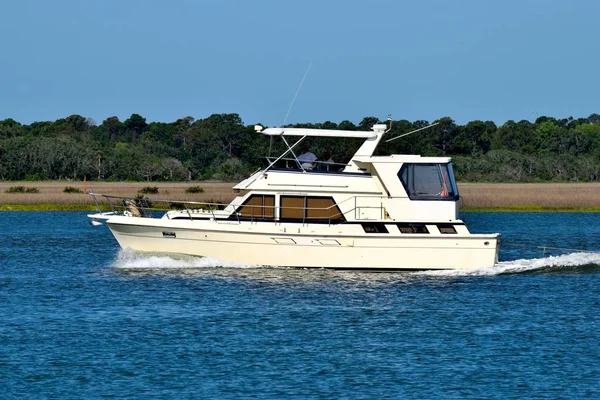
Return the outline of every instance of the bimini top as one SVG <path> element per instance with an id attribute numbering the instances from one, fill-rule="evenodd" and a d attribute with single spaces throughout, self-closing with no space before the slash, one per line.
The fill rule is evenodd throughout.
<path id="1" fill-rule="evenodd" d="M 281 136 L 288 149 L 283 154 L 269 164 L 265 171 L 269 169 L 288 154 L 291 154 L 294 159 L 296 159 L 293 149 L 307 137 L 355 138 L 365 140 L 352 158 L 363 156 L 369 157 L 372 156 L 383 135 L 388 131 L 386 124 L 376 124 L 372 127 L 372 131 L 360 131 L 338 130 L 319 129 L 303 128 L 288 128 L 284 127 L 272 128 L 264 128 L 259 125 L 255 125 L 255 130 L 260 133 L 270 136 Z M 347 172 L 360 172 L 360 168 L 352 161 L 343 169 Z M 294 136 L 301 138 L 291 145 L 285 140 L 284 136 Z M 299 168 L 304 171 L 302 165 L 298 163 Z"/>
<path id="2" fill-rule="evenodd" d="M 261 131 L 260 132 L 266 135 L 273 136 L 302 136 L 319 137 L 360 138 L 368 140 L 374 140 L 380 135 L 375 131 L 359 131 L 337 130 L 316 129 L 302 128 L 268 128 Z"/>

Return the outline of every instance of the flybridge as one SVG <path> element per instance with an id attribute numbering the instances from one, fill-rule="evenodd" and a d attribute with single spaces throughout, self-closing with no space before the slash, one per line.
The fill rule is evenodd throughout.
<path id="1" fill-rule="evenodd" d="M 255 125 L 256 131 L 268 136 L 280 136 L 287 148 L 285 152 L 279 157 L 275 158 L 267 157 L 270 163 L 265 170 L 269 170 L 281 160 L 288 160 L 296 163 L 298 168 L 304 172 L 306 172 L 305 168 L 296 160 L 296 155 L 293 150 L 304 140 L 308 137 L 355 138 L 360 139 L 365 139 L 363 143 L 352 157 L 349 163 L 341 166 L 339 169 L 345 172 L 364 172 L 364 165 L 360 166 L 356 163 L 372 163 L 376 161 L 380 163 L 398 163 L 406 160 L 406 157 L 415 157 L 407 155 L 400 155 L 381 157 L 372 157 L 383 136 L 391 130 L 391 120 L 389 118 L 390 124 L 389 128 L 386 124 L 375 124 L 370 131 L 329 130 L 327 129 L 293 128 L 280 127 L 274 128 L 264 128 L 259 125 Z M 439 124 L 438 122 L 430 125 L 405 133 L 387 140 L 386 143 L 429 128 Z M 416 162 L 422 162 L 444 163 L 451 162 L 449 158 L 419 158 Z M 286 137 L 299 137 L 299 139 L 293 143 L 289 143 Z M 289 154 L 290 159 L 286 158 Z"/>

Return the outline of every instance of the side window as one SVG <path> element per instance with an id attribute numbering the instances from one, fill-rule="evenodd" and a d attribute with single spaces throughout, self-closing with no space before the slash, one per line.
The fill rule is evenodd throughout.
<path id="1" fill-rule="evenodd" d="M 281 204 L 280 217 L 281 219 L 302 220 L 304 217 L 305 197 L 288 196 L 281 196 Z"/>
<path id="2" fill-rule="evenodd" d="M 245 201 L 243 205 L 238 208 L 237 212 L 239 217 L 254 219 L 274 219 L 274 196 L 270 195 L 252 195 Z"/>
<path id="3" fill-rule="evenodd" d="M 456 234 L 457 232 L 455 228 L 452 224 L 438 224 L 437 226 L 440 233 L 445 234 Z"/>
<path id="4" fill-rule="evenodd" d="M 428 234 L 429 232 L 426 226 L 427 225 L 422 224 L 410 223 L 398 223 L 397 226 L 399 230 L 402 234 L 412 234 L 417 233 Z"/>
<path id="5" fill-rule="evenodd" d="M 306 212 L 306 218 L 310 220 L 328 220 L 337 221 L 344 220 L 344 217 L 338 207 L 334 202 L 333 198 L 329 197 L 307 197 Z"/>
<path id="6" fill-rule="evenodd" d="M 281 220 L 315 222 L 331 222 L 335 223 L 344 222 L 345 219 L 339 208 L 331 197 L 315 197 L 293 196 L 281 196 L 281 203 L 280 216 Z"/>
<path id="7" fill-rule="evenodd" d="M 386 228 L 385 224 L 381 223 L 365 223 L 361 224 L 365 233 L 389 233 L 387 228 Z"/>
<path id="8" fill-rule="evenodd" d="M 274 219 L 275 215 L 275 196 L 263 196 L 264 214 L 265 219 Z"/>

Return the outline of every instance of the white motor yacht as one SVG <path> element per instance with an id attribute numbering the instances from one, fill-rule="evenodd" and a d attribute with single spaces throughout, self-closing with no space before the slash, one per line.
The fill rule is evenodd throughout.
<path id="1" fill-rule="evenodd" d="M 106 223 L 121 247 L 143 252 L 171 253 L 211 257 L 234 263 L 271 266 L 372 270 L 464 269 L 493 266 L 497 262 L 499 234 L 472 234 L 458 215 L 459 195 L 450 158 L 407 155 L 374 156 L 374 151 L 388 128 L 385 124 L 376 124 L 371 131 L 348 131 L 294 128 L 255 128 L 262 134 L 281 137 L 288 148 L 279 158 L 269 158 L 266 166 L 235 186 L 237 197 L 228 205 L 191 202 L 130 199 L 91 193 L 94 198 L 101 197 L 113 205 L 112 214 L 91 214 Z M 348 163 L 343 165 L 309 165 L 297 161 L 296 155 L 299 144 L 308 137 L 358 138 L 365 140 Z M 160 213 L 156 211 L 158 204 L 171 208 Z M 298 138 L 293 144 L 288 143 L 289 136 Z M 120 210 L 114 210 L 115 204 L 124 207 Z"/>

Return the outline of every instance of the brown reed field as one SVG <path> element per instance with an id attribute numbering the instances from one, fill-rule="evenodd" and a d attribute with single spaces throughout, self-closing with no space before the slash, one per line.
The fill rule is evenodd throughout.
<path id="1" fill-rule="evenodd" d="M 600 211 L 600 183 L 464 183 L 458 184 L 461 197 L 460 204 L 461 209 L 488 209 L 533 211 L 540 210 L 558 211 L 563 210 Z"/>
<path id="2" fill-rule="evenodd" d="M 218 182 L 173 182 L 87 182 L 84 187 L 84 182 L 52 181 L 28 182 L 5 182 L 0 182 L 0 210 L 25 209 L 29 210 L 62 209 L 71 209 L 76 210 L 95 209 L 95 205 L 91 196 L 84 191 L 91 191 L 102 194 L 127 197 L 134 197 L 145 187 L 158 187 L 158 193 L 145 195 L 151 199 L 166 200 L 195 201 L 201 202 L 208 201 L 222 203 L 229 203 L 235 196 L 232 186 L 236 183 Z M 19 186 L 38 189 L 38 193 L 6 193 L 9 188 Z M 185 193 L 186 189 L 193 186 L 200 186 L 205 190 L 201 193 Z M 78 188 L 83 193 L 64 193 L 66 187 Z"/>
<path id="3" fill-rule="evenodd" d="M 548 211 L 563 210 L 600 211 L 600 183 L 459 183 L 459 190 L 461 197 L 459 204 L 462 210 Z M 8 182 L 0 182 L 0 210 L 70 210 L 91 210 L 95 208 L 92 198 L 84 193 L 65 193 L 64 189 L 69 186 L 84 191 L 84 183 L 72 181 Z M 157 200 L 204 201 L 227 203 L 235 197 L 232 187 L 236 183 L 228 182 L 179 182 L 175 183 L 159 182 L 93 182 L 86 182 L 85 190 L 91 190 L 97 193 L 128 197 L 135 197 L 144 187 L 158 187 L 158 194 L 148 194 L 147 197 Z M 5 193 L 10 187 L 22 186 L 26 188 L 36 188 L 39 193 Z M 186 193 L 185 188 L 199 186 L 204 189 L 204 193 Z"/>

